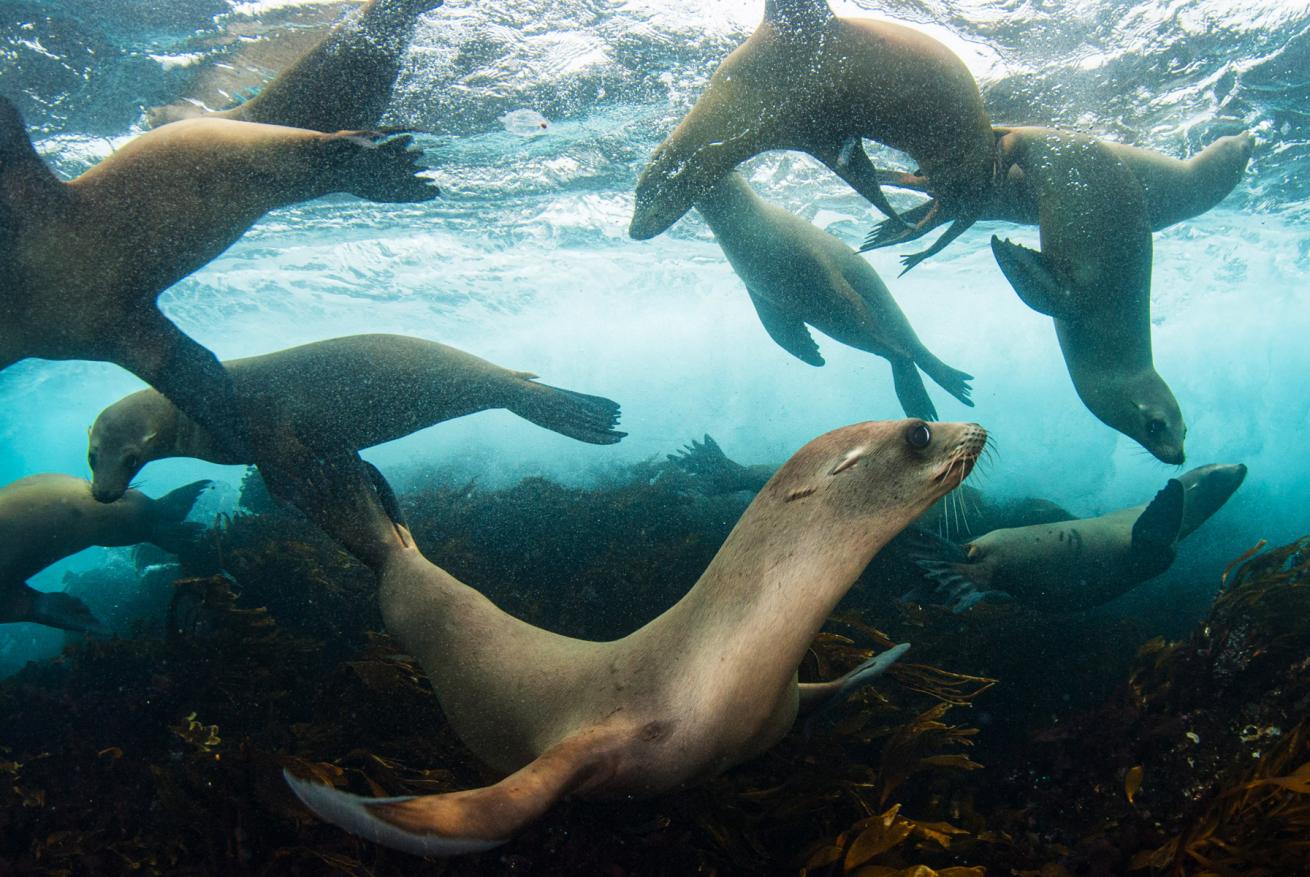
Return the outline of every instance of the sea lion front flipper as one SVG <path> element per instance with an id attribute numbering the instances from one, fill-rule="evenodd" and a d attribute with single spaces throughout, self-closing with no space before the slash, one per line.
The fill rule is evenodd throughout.
<path id="1" fill-rule="evenodd" d="M 910 643 L 901 643 L 867 660 L 838 679 L 819 683 L 799 683 L 799 714 L 807 717 L 807 736 L 811 724 L 816 718 L 843 701 L 856 691 L 869 685 L 899 660 L 910 647 Z"/>
<path id="2" fill-rule="evenodd" d="M 799 319 L 776 307 L 748 287 L 748 292 L 763 326 L 776 343 L 786 351 L 802 361 L 813 366 L 823 366 L 825 362 L 805 323 Z"/>
<path id="3" fill-rule="evenodd" d="M 1134 565 L 1140 574 L 1150 577 L 1164 572 L 1172 563 L 1176 555 L 1176 544 L 1182 526 L 1185 507 L 1185 488 L 1179 479 L 1170 479 L 1143 511 L 1133 525 L 1131 549 Z"/>
<path id="4" fill-rule="evenodd" d="M 114 346 L 111 360 L 141 378 L 161 393 L 189 417 L 208 431 L 223 453 L 235 461 L 251 460 L 253 455 L 232 379 L 216 356 L 184 333 L 153 306 L 137 312 L 123 322 L 128 328 Z"/>
<path id="5" fill-rule="evenodd" d="M 340 189 L 374 202 L 387 203 L 409 203 L 430 201 L 440 196 L 440 191 L 433 180 L 418 175 L 424 169 L 417 163 L 423 152 L 413 145 L 413 138 L 410 134 L 373 131 L 343 131 L 330 136 L 327 145 L 328 160 L 340 176 Z"/>
<path id="6" fill-rule="evenodd" d="M 910 227 L 903 218 L 890 204 L 880 186 L 879 173 L 867 155 L 859 137 L 851 137 L 830 149 L 817 150 L 813 154 L 834 173 L 887 217 L 887 221 L 906 229 Z"/>
<path id="7" fill-rule="evenodd" d="M 284 770 L 285 779 L 302 802 L 319 817 L 357 835 L 414 855 L 447 856 L 483 851 L 505 843 L 525 826 L 541 817 L 557 800 L 593 782 L 602 782 L 615 769 L 617 746 L 632 740 L 633 731 L 591 728 L 564 739 L 533 761 L 494 785 L 472 790 L 416 797 L 368 798 L 338 791 L 330 787 L 300 779 Z"/>
<path id="8" fill-rule="evenodd" d="M 895 391 L 902 408 L 907 417 L 930 421 L 936 421 L 938 417 L 936 408 L 928 394 L 918 368 L 913 359 L 906 358 L 889 359 L 892 370 Z"/>
<path id="9" fill-rule="evenodd" d="M 30 592 L 30 608 L 24 617 L 2 619 L 6 621 L 25 621 L 65 630 L 102 635 L 108 635 L 109 631 L 106 627 L 81 600 L 63 592 L 39 592 L 24 583 L 21 587 Z"/>
<path id="10" fill-rule="evenodd" d="M 519 386 L 521 394 L 506 407 L 513 413 L 541 427 L 571 438 L 591 444 L 615 444 L 628 435 L 614 428 L 620 419 L 620 404 L 607 398 L 559 388 L 525 379 Z"/>
<path id="11" fill-rule="evenodd" d="M 996 261 L 1012 287 L 1023 302 L 1035 311 L 1057 319 L 1073 320 L 1078 316 L 1072 295 L 1048 268 L 1041 253 L 992 235 L 991 245 Z"/>

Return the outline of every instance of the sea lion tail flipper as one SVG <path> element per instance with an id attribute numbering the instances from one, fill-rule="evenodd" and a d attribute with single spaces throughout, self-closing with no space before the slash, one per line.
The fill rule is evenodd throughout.
<path id="1" fill-rule="evenodd" d="M 108 635 L 108 629 L 80 599 L 63 592 L 39 592 L 33 590 L 30 610 L 25 618 L 16 620 L 23 620 L 56 628 L 99 635 Z"/>
<path id="2" fill-rule="evenodd" d="M 766 299 L 761 297 L 748 287 L 748 292 L 763 326 L 767 332 L 780 347 L 807 364 L 815 366 L 823 366 L 825 362 L 805 323 L 794 316 L 776 307 Z"/>
<path id="3" fill-rule="evenodd" d="M 371 201 L 390 203 L 427 202 L 439 196 L 441 192 L 432 180 L 418 175 L 423 170 L 418 161 L 423 152 L 413 145 L 413 138 L 410 134 L 391 135 L 381 132 L 340 132 L 329 136 L 329 158 L 340 174 L 340 189 Z"/>
<path id="4" fill-rule="evenodd" d="M 925 349 L 916 356 L 915 361 L 918 367 L 943 389 L 967 407 L 975 407 L 972 400 L 970 382 L 974 377 L 969 373 L 950 367 Z"/>
<path id="5" fill-rule="evenodd" d="M 923 261 L 941 252 L 953 241 L 974 224 L 975 219 L 971 217 L 966 218 L 962 217 L 955 220 L 952 224 L 928 249 L 915 253 L 903 255 L 901 260 L 904 267 L 898 276 L 902 276 Z"/>
<path id="6" fill-rule="evenodd" d="M 911 227 L 890 204 L 880 186 L 879 173 L 868 157 L 859 137 L 850 137 L 831 149 L 813 153 L 818 159 L 887 217 L 887 221 L 907 230 Z"/>
<path id="7" fill-rule="evenodd" d="M 1057 319 L 1074 319 L 1077 315 L 1069 291 L 1062 285 L 1045 263 L 1041 253 L 993 235 L 991 239 L 991 247 L 998 265 L 1022 301 L 1035 311 Z"/>
<path id="8" fill-rule="evenodd" d="M 865 252 L 918 239 L 946 221 L 945 215 L 940 211 L 936 200 L 929 200 L 901 214 L 902 219 L 913 225 L 908 230 L 905 225 L 887 220 L 881 222 L 867 234 L 858 252 Z"/>
<path id="9" fill-rule="evenodd" d="M 523 385 L 525 392 L 513 403 L 507 407 L 515 414 L 542 427 L 577 440 L 593 444 L 615 444 L 628 434 L 615 430 L 621 411 L 619 404 L 608 398 L 580 393 L 526 380 Z"/>
<path id="10" fill-rule="evenodd" d="M 478 789 L 417 797 L 369 798 L 338 791 L 330 787 L 298 778 L 284 770 L 285 779 L 302 802 L 319 817 L 357 835 L 392 848 L 422 856 L 449 856 L 483 851 L 505 843 L 527 825 L 541 817 L 556 801 L 592 781 L 601 780 L 615 768 L 615 745 L 632 740 L 633 732 L 622 734 L 612 730 L 588 729 L 566 738 L 533 761 L 496 784 Z"/>
<path id="11" fill-rule="evenodd" d="M 912 359 L 899 357 L 890 360 L 896 394 L 906 416 L 929 421 L 937 421 L 937 411 L 927 391 L 917 366 Z"/>
<path id="12" fill-rule="evenodd" d="M 1157 575 L 1167 569 L 1172 563 L 1176 554 L 1176 544 L 1182 527 L 1185 507 L 1185 488 L 1179 479 L 1170 479 L 1165 486 L 1146 507 L 1133 525 L 1131 549 L 1135 563 L 1143 574 Z"/>

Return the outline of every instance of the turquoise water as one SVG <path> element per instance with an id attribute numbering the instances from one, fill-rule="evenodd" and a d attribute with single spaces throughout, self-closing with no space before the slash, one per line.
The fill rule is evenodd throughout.
<path id="1" fill-rule="evenodd" d="M 222 256 L 165 292 L 160 305 L 181 328 L 226 360 L 358 332 L 395 332 L 441 341 L 559 386 L 618 400 L 627 438 L 614 446 L 583 445 L 499 411 L 445 423 L 365 453 L 400 485 L 434 466 L 495 488 L 534 474 L 583 485 L 708 433 L 742 463 L 779 463 L 811 437 L 849 422 L 902 417 L 885 361 L 816 335 L 827 364 L 817 369 L 793 359 L 770 339 L 708 228 L 694 212 L 652 242 L 629 240 L 633 184 L 654 147 L 693 104 L 719 60 L 751 32 L 761 14 L 758 2 L 449 3 L 420 20 L 383 122 L 413 129 L 443 198 L 423 205 L 380 205 L 338 195 L 270 213 Z M 1186 157 L 1221 135 L 1250 130 L 1257 144 L 1246 176 L 1218 208 L 1155 235 L 1151 297 L 1154 358 L 1188 419 L 1187 464 L 1245 463 L 1247 481 L 1164 575 L 1109 611 L 1132 612 L 1137 601 L 1174 605 L 1187 618 L 1205 611 L 1223 565 L 1262 538 L 1281 545 L 1308 531 L 1310 312 L 1304 301 L 1310 257 L 1310 4 L 1210 2 L 1185 3 L 850 2 L 832 5 L 839 14 L 889 18 L 919 26 L 951 45 L 976 75 L 994 123 L 1062 126 Z M 999 456 L 971 483 L 996 497 L 1042 497 L 1085 517 L 1145 502 L 1176 472 L 1094 418 L 1074 394 L 1049 320 L 1022 305 L 996 266 L 987 241 L 993 231 L 1036 247 L 1037 230 L 984 222 L 936 258 L 898 279 L 900 246 L 868 255 L 927 346 L 948 364 L 974 374 L 972 410 L 929 385 L 941 420 L 977 420 L 991 432 Z M 145 110 L 196 92 L 241 36 L 266 47 L 294 33 L 323 33 L 348 3 L 98 2 L 0 3 L 0 91 L 21 107 L 42 156 L 66 179 L 85 170 L 142 131 Z M 87 475 L 86 430 L 100 410 L 143 383 L 113 364 L 27 360 L 0 373 L 0 484 L 40 471 Z M 769 153 L 742 167 L 757 192 L 856 247 L 880 216 L 816 161 L 798 153 Z M 151 464 L 135 483 L 153 497 L 201 477 L 219 482 L 194 513 L 198 520 L 234 510 L 243 468 L 171 459 Z M 58 653 L 64 635 L 32 624 L 0 628 L 0 668 Z M 127 549 L 92 549 L 44 570 L 32 583 L 58 590 L 65 572 L 125 562 Z M 519 109 L 539 113 L 549 127 L 524 137 L 500 118 Z M 867 143 L 879 166 L 909 167 L 905 157 Z M 917 196 L 893 193 L 898 209 L 918 203 Z"/>

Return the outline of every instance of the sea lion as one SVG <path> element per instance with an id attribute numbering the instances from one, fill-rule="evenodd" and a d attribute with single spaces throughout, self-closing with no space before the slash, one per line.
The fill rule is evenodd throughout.
<path id="1" fill-rule="evenodd" d="M 612 429 L 620 414 L 617 402 L 536 383 L 531 373 L 512 371 L 446 345 L 408 336 L 373 334 L 330 339 L 262 355 L 224 362 L 253 435 L 263 444 L 279 441 L 283 430 L 290 429 L 305 443 L 323 451 L 358 450 L 393 440 L 440 422 L 488 409 L 505 408 L 535 424 L 594 445 L 616 443 L 627 434 Z M 101 412 L 90 430 L 88 456 L 96 499 L 108 502 L 120 497 L 142 466 L 151 461 L 172 457 L 193 457 L 221 464 L 254 463 L 253 458 L 227 453 L 213 436 L 154 389 L 145 389 L 124 397 Z"/>
<path id="2" fill-rule="evenodd" d="M 397 75 L 421 14 L 441 6 L 444 0 L 373 0 L 348 18 L 258 91 L 256 96 L 228 109 L 213 113 L 201 98 L 193 98 L 150 111 L 146 118 L 154 126 L 206 114 L 236 120 L 289 126 L 327 132 L 376 128 L 387 105 Z M 231 62 L 226 59 L 222 66 L 231 67 Z M 235 95 L 225 94 L 227 101 Z"/>
<path id="3" fill-rule="evenodd" d="M 301 799 L 320 816 L 364 837 L 416 854 L 452 854 L 485 849 L 504 842 L 565 795 L 610 799 L 656 795 L 703 781 L 770 748 L 791 729 L 800 709 L 819 710 L 834 686 L 798 686 L 797 669 L 828 614 L 881 546 L 970 472 L 987 438 L 978 425 L 903 421 L 864 423 L 841 428 L 814 439 L 789 459 L 756 497 L 695 586 L 672 608 L 629 636 L 610 642 L 586 642 L 543 631 L 504 613 L 477 592 L 426 560 L 403 529 L 385 516 L 358 471 L 348 485 L 332 476 L 290 490 L 306 513 L 377 573 L 385 626 L 426 670 L 452 729 L 482 760 L 509 776 L 488 788 L 413 798 L 367 799 L 286 775 Z"/>
<path id="4" fill-rule="evenodd" d="M 92 546 L 118 547 L 148 542 L 178 554 L 194 543 L 203 525 L 182 523 L 198 497 L 212 482 L 198 481 L 179 488 L 155 500 L 136 490 L 128 490 L 119 501 L 107 504 L 94 501 L 88 481 L 63 474 L 38 474 L 15 481 L 0 489 L 0 623 L 31 622 L 74 631 L 104 632 L 99 622 L 81 600 L 60 592 L 45 593 L 35 590 L 24 580 L 57 561 Z"/>
<path id="5" fill-rule="evenodd" d="M 5 313 L 0 325 L 0 369 L 24 358 L 101 360 L 119 364 L 155 387 L 237 454 L 248 451 L 231 381 L 213 354 L 180 331 L 155 305 L 160 292 L 219 255 L 269 210 L 335 192 L 347 192 L 376 201 L 401 202 L 427 201 L 439 194 L 429 181 L 420 177 L 410 139 L 355 131 L 326 134 L 300 129 L 210 118 L 177 122 L 141 135 L 69 183 L 60 181 L 39 158 L 14 105 L 0 97 L 0 284 L 5 290 Z"/>
<path id="6" fill-rule="evenodd" d="M 1126 166 L 1141 185 L 1151 228 L 1154 233 L 1206 212 L 1224 200 L 1243 176 L 1254 146 L 1254 138 L 1248 133 L 1220 137 L 1196 155 L 1183 161 L 1156 151 L 1104 140 L 1099 141 Z M 1024 184 L 1022 168 L 1011 166 L 998 175 L 995 189 L 978 220 L 983 221 L 1002 221 L 1038 226 L 1040 218 L 1035 189 Z M 914 234 L 906 236 L 902 223 L 883 222 L 868 235 L 860 249 L 861 253 L 919 237 L 944 222 L 931 200 L 902 214 L 904 219 L 917 223 Z M 882 183 L 926 192 L 928 181 L 911 174 L 879 174 Z M 1053 130 L 1031 127 L 994 128 L 998 139 L 1012 133 L 1038 137 Z M 926 257 L 921 253 L 903 256 L 904 273 Z"/>
<path id="7" fill-rule="evenodd" d="M 739 163 L 765 150 L 796 149 L 813 155 L 888 216 L 899 222 L 879 186 L 878 176 L 860 142 L 864 136 L 910 154 L 930 183 L 941 207 L 932 220 L 944 215 L 956 221 L 943 238 L 954 238 L 971 224 L 991 193 L 997 145 L 976 84 L 968 69 L 947 47 L 923 33 L 898 24 L 834 17 L 823 0 L 766 0 L 764 19 L 747 41 L 724 60 L 689 113 L 657 149 L 638 179 L 630 236 L 641 241 L 664 232 Z"/>
<path id="8" fill-rule="evenodd" d="M 820 366 L 825 363 L 805 324 L 847 345 L 882 357 L 890 362 L 897 394 L 906 415 L 932 421 L 938 414 L 919 374 L 920 368 L 962 403 L 972 408 L 968 374 L 947 366 L 926 349 L 878 274 L 848 246 L 810 223 L 762 200 L 739 174 L 729 173 L 695 203 L 746 289 L 768 334 L 785 350 L 807 364 Z"/>
<path id="9" fill-rule="evenodd" d="M 1201 466 L 1169 481 L 1151 503 L 1088 519 L 1073 519 L 1057 523 L 995 530 L 962 547 L 929 537 L 932 548 L 919 562 L 936 587 L 935 598 L 948 600 L 960 612 L 982 599 L 1004 595 L 1026 605 L 1053 611 L 1079 611 L 1106 603 L 1167 570 L 1175 558 L 1177 544 L 1213 515 L 1242 483 L 1247 471 L 1243 464 Z"/>
<path id="10" fill-rule="evenodd" d="M 992 250 L 1001 269 L 1025 305 L 1053 318 L 1070 377 L 1081 400 L 1098 419 L 1141 444 L 1164 463 L 1182 464 L 1186 429 L 1176 399 L 1153 365 L 1150 328 L 1150 291 L 1152 240 L 1141 186 L 1122 162 L 1101 142 L 1086 135 L 1044 130 L 1011 132 L 1001 139 L 999 146 L 1004 166 L 1019 169 L 1039 208 L 1041 252 L 992 237 Z"/>

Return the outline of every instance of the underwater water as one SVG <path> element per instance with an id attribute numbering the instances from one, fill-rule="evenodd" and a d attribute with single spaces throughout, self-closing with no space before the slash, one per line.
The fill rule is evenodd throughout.
<path id="1" fill-rule="evenodd" d="M 696 211 L 651 241 L 630 240 L 634 182 L 654 149 L 693 105 L 720 60 L 755 29 L 762 2 L 470 2 L 451 0 L 418 20 L 382 124 L 412 130 L 442 197 L 423 204 L 377 204 L 338 194 L 270 212 L 233 246 L 160 297 L 166 315 L 224 360 L 362 332 L 406 334 L 439 341 L 558 386 L 619 401 L 626 439 L 607 446 L 580 443 L 498 410 L 440 424 L 364 452 L 395 484 L 412 515 L 416 496 L 460 503 L 465 482 L 487 497 L 538 477 L 578 501 L 668 471 L 641 467 L 708 433 L 737 462 L 778 465 L 812 437 L 849 423 L 903 417 L 886 361 L 814 333 L 827 364 L 817 369 L 789 355 L 766 334 L 744 287 Z M 958 53 L 978 82 L 993 124 L 1060 126 L 1186 158 L 1220 136 L 1249 131 L 1256 139 L 1248 170 L 1219 206 L 1154 235 L 1150 326 L 1155 366 L 1171 387 L 1187 421 L 1187 465 L 1170 467 L 1095 418 L 1074 393 L 1049 319 L 1024 305 L 997 266 L 988 243 L 993 232 L 1036 248 L 1038 229 L 986 221 L 902 278 L 898 257 L 927 241 L 866 254 L 927 347 L 950 366 L 973 374 L 973 409 L 928 382 L 940 420 L 981 422 L 997 454 L 968 481 L 993 501 L 1039 497 L 1085 518 L 1145 503 L 1182 470 L 1209 463 L 1245 464 L 1246 482 L 1162 574 L 1122 598 L 1078 616 L 1078 630 L 1115 629 L 1094 655 L 1118 652 L 1094 690 L 1101 696 L 1121 680 L 1137 647 L 1154 635 L 1185 639 L 1209 613 L 1225 565 L 1262 539 L 1281 546 L 1309 532 L 1310 310 L 1310 4 L 1287 2 L 876 2 L 833 2 L 836 14 L 897 21 L 928 32 Z M 145 112 L 191 95 L 213 95 L 214 78 L 246 52 L 271 76 L 355 4 L 306 0 L 225 0 L 0 2 L 0 92 L 21 109 L 39 153 L 65 180 L 87 170 L 145 130 Z M 0 372 L 0 484 L 45 471 L 87 476 L 87 431 L 99 411 L 144 383 L 108 362 L 25 360 Z M 760 195 L 856 248 L 881 215 L 817 161 L 798 152 L 767 152 L 739 168 Z M 90 549 L 43 570 L 31 584 L 49 592 L 90 575 L 80 596 L 122 636 L 159 621 L 172 592 L 134 566 L 132 549 Z M 501 506 L 450 515 L 481 536 L 426 552 L 435 563 L 482 570 L 470 545 L 508 563 L 535 543 L 552 558 L 616 533 L 564 517 L 544 487 L 496 545 Z M 526 560 L 496 599 L 578 635 L 616 636 L 671 604 L 696 573 L 646 601 L 616 592 L 590 593 L 585 609 L 552 607 L 553 593 L 533 591 Z M 192 511 L 193 522 L 235 513 L 245 468 L 175 458 L 149 464 L 133 484 L 154 497 L 204 477 L 217 482 Z M 14 673 L 29 660 L 48 661 L 81 637 L 35 624 L 0 626 L 0 672 Z M 711 554 L 749 497 L 698 510 L 686 538 Z M 877 166 L 913 170 L 907 156 L 865 141 Z M 947 669 L 1006 680 L 993 662 Z M 858 599 L 867 622 L 890 625 L 873 600 Z M 898 210 L 920 203 L 920 196 L 889 189 Z M 456 532 L 430 509 L 429 533 Z M 300 609 L 268 605 L 280 624 Z"/>

